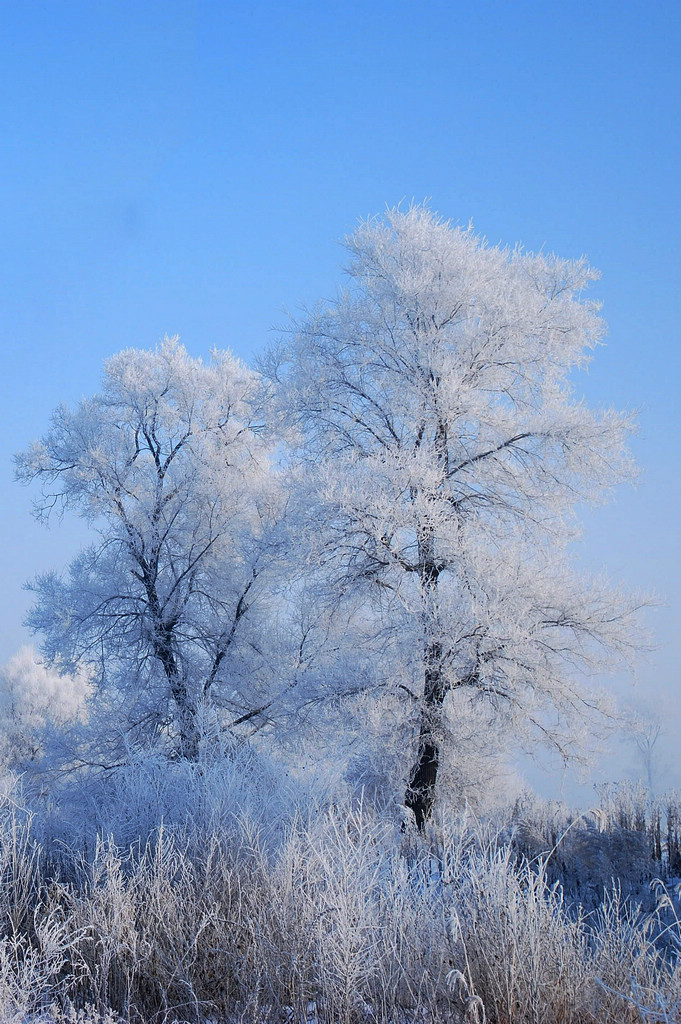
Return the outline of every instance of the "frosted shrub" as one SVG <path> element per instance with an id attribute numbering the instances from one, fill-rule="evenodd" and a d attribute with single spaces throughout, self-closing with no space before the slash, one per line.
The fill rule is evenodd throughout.
<path id="1" fill-rule="evenodd" d="M 580 1010 L 585 979 L 586 939 L 583 922 L 578 912 L 573 919 L 566 913 L 561 890 L 557 885 L 549 886 L 544 870 L 533 871 L 526 861 L 514 866 L 509 848 L 496 851 L 489 849 L 477 850 L 461 865 L 452 903 L 448 906 L 453 937 L 457 937 L 464 948 L 477 992 L 488 1008 L 495 1007 L 501 1021 L 525 1021 L 539 1024 L 568 1019 L 568 1013 Z"/>
<path id="2" fill-rule="evenodd" d="M 560 881 L 568 900 L 582 904 L 587 910 L 596 910 L 600 905 L 605 891 L 611 889 L 615 879 L 622 894 L 652 911 L 654 903 L 650 891 L 650 881 L 658 876 L 673 876 L 677 844 L 676 819 L 678 799 L 674 793 L 654 800 L 648 798 L 640 787 L 622 784 L 600 788 L 598 806 L 577 816 L 563 805 L 525 795 L 515 802 L 510 824 L 503 827 L 505 839 L 524 857 L 533 862 L 545 858 L 547 877 L 551 882 Z"/>
<path id="3" fill-rule="evenodd" d="M 677 914 L 663 916 L 663 899 L 656 914 L 644 914 L 639 907 L 623 897 L 620 888 L 611 881 L 596 910 L 587 915 L 580 905 L 567 902 L 560 884 L 549 882 L 546 859 L 530 862 L 518 856 L 513 847 L 480 833 L 465 838 L 459 831 L 442 844 L 441 855 L 445 909 L 450 919 L 450 940 L 458 969 L 465 967 L 472 991 L 481 997 L 492 1018 L 504 1024 L 546 1024 L 556 1021 L 580 1024 L 584 1021 L 613 1022 L 640 1021 L 639 1011 L 631 996 L 633 989 L 648 996 L 645 1005 L 676 1005 L 681 977 L 675 956 L 665 956 L 662 950 L 665 933 L 681 948 L 681 931 Z"/>
<path id="4" fill-rule="evenodd" d="M 18 813 L 13 809 L 0 809 L 0 908 L 2 933 L 6 935 L 31 933 L 33 916 L 39 898 L 40 878 L 39 849 L 33 841 L 31 832 L 32 818 Z"/>
<path id="5" fill-rule="evenodd" d="M 328 1017 L 346 1024 L 362 1015 L 364 1004 L 371 996 L 381 948 L 380 903 L 382 877 L 386 869 L 384 830 L 364 818 L 360 810 L 348 815 L 334 810 L 326 816 L 318 836 L 312 835 L 310 854 L 324 883 L 319 887 L 315 921 L 320 982 Z"/>
<path id="6" fill-rule="evenodd" d="M 42 802 L 38 823 L 41 841 L 53 857 L 62 858 L 64 845 L 75 850 L 93 849 L 97 835 L 111 838 L 122 849 L 145 843 L 162 825 L 175 833 L 185 835 L 188 842 L 204 850 L 206 837 L 232 830 L 235 820 L 244 814 L 264 824 L 275 834 L 295 811 L 296 800 L 302 798 L 294 783 L 283 777 L 266 757 L 246 745 L 226 744 L 221 751 L 207 753 L 196 762 L 170 761 L 156 750 L 139 753 L 131 763 L 97 776 L 84 773 L 53 784 L 49 802 Z M 64 864 L 63 871 L 70 872 L 72 867 Z"/>
<path id="7" fill-rule="evenodd" d="M 68 909 L 68 918 L 74 933 L 78 938 L 78 965 L 80 969 L 80 983 L 99 1006 L 113 1005 L 123 1010 L 127 1009 L 128 996 L 136 969 L 138 946 L 137 920 L 139 913 L 139 894 L 125 876 L 129 860 L 122 858 L 110 839 L 107 843 L 98 838 L 91 862 L 81 859 L 77 864 L 77 887 L 64 890 L 63 901 Z"/>
<path id="8" fill-rule="evenodd" d="M 78 1008 L 69 1003 L 62 1008 L 54 1002 L 45 1013 L 25 1018 L 25 1024 L 125 1024 L 122 1018 L 117 1014 L 109 1010 L 100 1011 L 91 1006 Z"/>
<path id="9" fill-rule="evenodd" d="M 0 1019 L 6 1024 L 22 1022 L 28 1014 L 48 1005 L 56 994 L 59 983 L 63 984 L 65 980 L 61 973 L 67 962 L 70 943 L 67 928 L 56 913 L 41 914 L 37 911 L 32 936 L 15 932 L 0 939 Z"/>
<path id="10" fill-rule="evenodd" d="M 41 848 L 33 837 L 31 817 L 14 806 L 0 807 L 0 1021 L 4 1023 L 111 1024 L 116 1013 L 127 1022 L 303 1022 L 312 1015 L 319 1024 L 410 1024 L 438 1020 L 522 1024 L 662 1024 L 677 1020 L 681 989 L 681 910 L 674 886 L 658 887 L 656 911 L 642 912 L 611 885 L 596 910 L 587 912 L 569 901 L 547 870 L 553 858 L 523 859 L 508 827 L 498 831 L 464 816 L 424 836 L 405 831 L 352 796 L 325 802 L 282 780 L 279 785 L 265 762 L 238 752 L 221 763 L 166 766 L 148 759 L 139 775 L 121 773 L 81 825 L 82 843 Z M 149 834 L 131 843 L 96 834 L 96 821 L 112 824 L 121 840 L 133 835 L 133 813 L 139 813 Z M 171 786 L 183 783 L 186 791 L 173 803 Z"/>

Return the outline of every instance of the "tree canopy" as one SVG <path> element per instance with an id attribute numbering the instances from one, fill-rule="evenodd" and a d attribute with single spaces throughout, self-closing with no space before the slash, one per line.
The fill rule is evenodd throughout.
<path id="1" fill-rule="evenodd" d="M 269 367 L 301 438 L 297 456 L 307 467 L 325 537 L 317 553 L 328 571 L 330 589 L 362 590 L 368 605 L 392 628 L 390 643 L 403 649 L 408 678 L 394 680 L 412 692 L 416 750 L 404 800 L 421 825 L 430 814 L 453 691 L 463 691 L 561 741 L 549 725 L 552 710 L 571 717 L 591 707 L 592 699 L 578 687 L 579 672 L 632 645 L 632 604 L 603 582 L 583 578 L 570 567 L 567 544 L 575 538 L 577 503 L 599 500 L 613 485 L 632 476 L 632 463 L 625 444 L 631 418 L 610 410 L 593 411 L 574 397 L 570 371 L 583 366 L 604 332 L 597 306 L 581 293 L 596 276 L 586 263 L 489 246 L 469 229 L 453 227 L 422 206 L 364 222 L 348 239 L 350 288 L 297 325 L 289 347 Z"/>
<path id="2" fill-rule="evenodd" d="M 575 396 L 571 374 L 586 364 L 604 332 L 598 308 L 582 294 L 597 274 L 583 261 L 490 246 L 470 230 L 452 226 L 418 205 L 364 222 L 347 240 L 349 285 L 336 299 L 305 316 L 255 373 L 226 352 L 206 364 L 190 357 L 174 338 L 150 352 L 126 350 L 107 362 L 102 391 L 73 410 L 59 408 L 45 437 L 17 459 L 19 478 L 42 483 L 41 517 L 63 507 L 89 519 L 100 537 L 72 563 L 66 576 L 47 574 L 32 584 L 38 598 L 29 623 L 43 635 L 45 654 L 70 672 L 85 662 L 131 738 L 167 734 L 184 757 L 197 757 L 203 707 L 218 709 L 227 728 L 263 717 L 282 690 L 296 692 L 288 713 L 358 697 L 391 702 L 407 741 L 402 770 L 403 801 L 421 828 L 429 816 L 461 714 L 483 707 L 518 731 L 536 730 L 565 753 L 575 725 L 596 703 L 582 676 L 636 647 L 635 603 L 605 582 L 581 575 L 571 565 L 569 545 L 578 536 L 577 507 L 600 499 L 634 472 L 626 442 L 632 419 L 612 410 L 591 410 Z"/>
<path id="3" fill-rule="evenodd" d="M 38 478 L 44 486 L 38 514 L 46 517 L 56 508 L 71 509 L 94 524 L 100 539 L 75 559 L 66 577 L 50 572 L 32 584 L 38 599 L 28 623 L 43 635 L 46 654 L 69 669 L 85 661 L 95 668 L 101 691 L 125 696 L 115 703 L 122 733 L 152 737 L 161 728 L 177 732 L 182 753 L 193 758 L 197 752 L 200 706 L 210 700 L 226 707 L 237 717 L 248 713 L 259 700 L 259 668 L 263 658 L 253 626 L 254 606 L 262 599 L 260 577 L 272 545 L 277 503 L 275 475 L 269 471 L 269 450 L 255 406 L 258 384 L 256 375 L 228 353 L 215 353 L 210 365 L 191 358 L 175 339 L 168 339 L 154 351 L 125 350 L 106 363 L 102 392 L 71 410 L 59 408 L 45 437 L 16 460 L 20 479 Z"/>

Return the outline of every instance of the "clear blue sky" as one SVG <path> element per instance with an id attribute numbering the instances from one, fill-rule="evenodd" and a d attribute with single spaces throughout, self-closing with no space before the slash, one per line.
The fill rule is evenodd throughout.
<path id="1" fill-rule="evenodd" d="M 285 311 L 335 292 L 342 254 L 336 242 L 360 218 L 406 198 L 425 199 L 453 221 L 472 222 L 489 239 L 589 257 L 604 273 L 593 294 L 602 299 L 611 334 L 581 386 L 590 403 L 639 408 L 641 429 L 634 448 L 644 472 L 637 491 L 623 490 L 610 507 L 588 518 L 583 561 L 608 565 L 617 579 L 659 593 L 666 604 L 652 619 L 660 648 L 639 672 L 641 694 L 679 700 L 681 569 L 679 547 L 680 216 L 681 6 L 678 2 L 574 2 L 487 0 L 250 3 L 100 0 L 23 1 L 0 4 L 0 217 L 3 243 L 0 282 L 0 382 L 4 415 L 0 444 L 2 565 L 0 662 L 27 638 L 20 625 L 30 599 L 20 588 L 26 577 L 64 563 L 78 545 L 78 528 L 68 524 L 45 532 L 30 522 L 30 495 L 12 480 L 10 455 L 44 431 L 52 408 L 97 390 L 103 359 L 124 346 L 152 347 L 164 333 L 179 333 L 192 353 L 205 355 L 212 346 L 230 347 L 247 360 L 270 340 Z"/>

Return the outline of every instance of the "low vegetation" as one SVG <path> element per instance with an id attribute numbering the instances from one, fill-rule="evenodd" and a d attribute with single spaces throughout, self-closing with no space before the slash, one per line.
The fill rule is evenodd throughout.
<path id="1" fill-rule="evenodd" d="M 423 834 L 403 825 L 398 814 L 379 812 L 358 794 L 316 791 L 284 776 L 246 747 L 199 763 L 145 759 L 95 782 L 62 785 L 58 797 L 35 794 L 33 814 L 19 785 L 6 783 L 0 822 L 0 858 L 2 937 L 0 947 L 0 1018 L 8 1024 L 40 1020 L 108 1024 L 118 1021 L 228 1021 L 335 1022 L 490 1021 L 499 1024 L 649 1024 L 681 1020 L 681 913 L 678 882 L 671 875 L 678 804 L 647 806 L 629 791 L 605 794 L 599 810 L 571 820 L 564 810 L 528 799 L 481 821 L 470 812 L 442 816 Z"/>

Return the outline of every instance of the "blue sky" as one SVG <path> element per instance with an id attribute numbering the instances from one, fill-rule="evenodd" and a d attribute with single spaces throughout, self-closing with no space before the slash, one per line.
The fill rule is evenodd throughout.
<path id="1" fill-rule="evenodd" d="M 97 390 L 103 359 L 125 346 L 152 347 L 164 333 L 178 333 L 194 355 L 229 346 L 247 361 L 272 339 L 287 310 L 335 293 L 344 256 L 337 242 L 362 217 L 404 200 L 425 198 L 447 218 L 474 225 L 492 241 L 553 250 L 566 257 L 587 254 L 604 275 L 592 293 L 603 301 L 610 337 L 578 384 L 589 403 L 639 409 L 640 431 L 633 445 L 643 472 L 637 490 L 624 489 L 609 507 L 589 517 L 581 561 L 590 566 L 607 565 L 616 579 L 659 594 L 664 605 L 650 618 L 659 647 L 638 673 L 641 699 L 678 703 L 680 679 L 679 427 L 680 219 L 679 215 L 681 4 L 670 2 L 401 2 L 229 3 L 24 0 L 0 5 L 0 219 L 3 243 L 0 282 L 0 383 L 4 413 L 0 449 L 2 564 L 0 662 L 27 639 L 20 625 L 30 600 L 20 585 L 39 570 L 64 564 L 83 536 L 77 523 L 42 530 L 30 521 L 30 494 L 12 481 L 11 455 L 44 431 L 52 408 Z"/>

